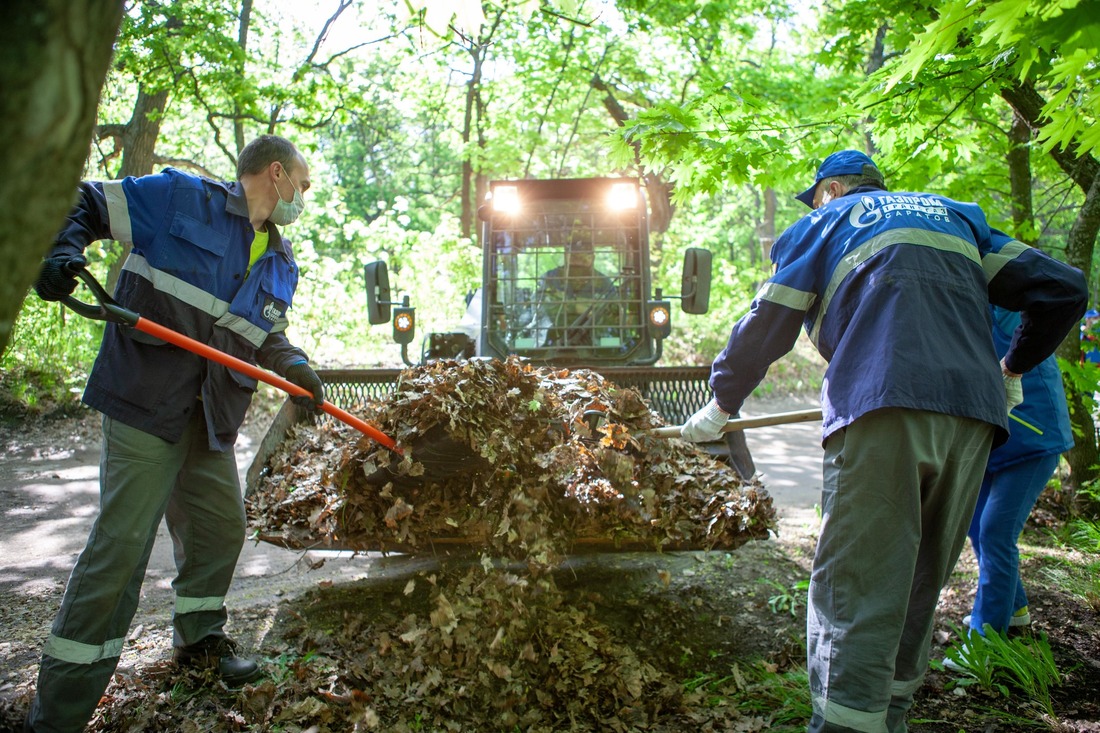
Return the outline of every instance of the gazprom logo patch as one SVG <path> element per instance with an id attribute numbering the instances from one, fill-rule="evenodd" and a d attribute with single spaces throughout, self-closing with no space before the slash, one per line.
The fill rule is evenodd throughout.
<path id="1" fill-rule="evenodd" d="M 872 197 L 866 196 L 862 196 L 857 204 L 853 206 L 849 213 L 849 221 L 850 225 L 856 228 L 861 228 L 869 226 L 879 221 L 882 217 L 882 212 L 876 208 L 876 200 Z"/>
<path id="2" fill-rule="evenodd" d="M 860 228 L 872 225 L 883 219 L 894 219 L 900 217 L 929 220 L 936 222 L 950 221 L 950 215 L 946 204 L 939 198 L 932 196 L 899 195 L 882 195 L 877 197 L 861 196 L 859 202 L 849 211 L 849 222 L 853 227 Z"/>
<path id="3" fill-rule="evenodd" d="M 262 313 L 264 319 L 272 323 L 276 323 L 279 319 L 283 317 L 284 313 L 280 308 L 277 302 L 273 300 L 266 300 Z"/>

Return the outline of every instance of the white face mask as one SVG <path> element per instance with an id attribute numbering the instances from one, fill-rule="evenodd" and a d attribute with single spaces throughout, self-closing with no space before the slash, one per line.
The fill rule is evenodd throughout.
<path id="1" fill-rule="evenodd" d="M 282 199 L 277 183 L 274 184 L 278 195 L 278 200 L 272 212 L 268 218 L 271 222 L 279 226 L 285 226 L 293 223 L 297 219 L 304 209 L 304 200 L 301 194 L 291 180 L 291 185 L 294 191 L 293 199 L 289 203 Z"/>

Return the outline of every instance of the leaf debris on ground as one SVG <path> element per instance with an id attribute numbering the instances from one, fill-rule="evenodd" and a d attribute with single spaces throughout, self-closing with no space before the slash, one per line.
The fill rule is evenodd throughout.
<path id="1" fill-rule="evenodd" d="M 747 481 L 691 444 L 646 434 L 663 421 L 634 390 L 620 389 L 593 371 L 538 367 L 511 357 L 507 360 L 443 361 L 405 371 L 393 397 L 363 410 L 363 416 L 407 448 L 433 429 L 473 457 L 473 469 L 448 476 L 418 462 L 415 446 L 400 459 L 338 423 L 298 425 L 272 456 L 261 485 L 249 494 L 249 519 L 256 532 L 289 544 L 434 553 L 443 545 L 462 549 L 467 559 L 409 581 L 401 593 L 416 609 L 393 614 L 344 612 L 335 624 L 322 629 L 304 620 L 285 634 L 298 645 L 273 680 L 247 688 L 215 713 L 225 730 L 253 730 L 281 724 L 288 730 L 604 730 L 611 731 L 708 729 L 741 716 L 734 708 L 718 706 L 701 713 L 688 703 L 693 694 L 598 618 L 594 599 L 567 598 L 553 572 L 569 553 L 590 548 L 731 549 L 768 536 L 776 521 L 771 498 L 755 479 Z M 594 409 L 604 414 L 603 424 L 593 429 L 583 417 Z M 207 701 L 197 698 L 186 704 L 190 721 Z M 142 706 L 111 706 L 111 715 L 124 716 Z M 366 479 L 382 470 L 389 479 L 380 486 Z"/>

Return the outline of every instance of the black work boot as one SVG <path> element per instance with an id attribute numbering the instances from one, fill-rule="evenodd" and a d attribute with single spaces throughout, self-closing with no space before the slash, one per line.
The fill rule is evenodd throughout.
<path id="1" fill-rule="evenodd" d="M 173 658 L 176 663 L 182 666 L 216 669 L 222 680 L 230 687 L 239 687 L 261 676 L 262 671 L 258 663 L 250 659 L 236 655 L 238 644 L 229 637 L 209 636 L 196 643 L 185 647 L 175 647 Z"/>

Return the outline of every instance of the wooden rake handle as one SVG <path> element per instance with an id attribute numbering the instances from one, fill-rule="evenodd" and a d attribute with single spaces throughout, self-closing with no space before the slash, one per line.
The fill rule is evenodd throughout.
<path id="1" fill-rule="evenodd" d="M 722 429 L 722 433 L 752 428 L 795 423 L 822 420 L 822 412 L 819 408 L 801 410 L 743 418 L 730 419 Z M 668 426 L 649 430 L 648 434 L 657 437 L 680 437 L 682 426 Z"/>

